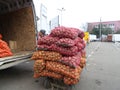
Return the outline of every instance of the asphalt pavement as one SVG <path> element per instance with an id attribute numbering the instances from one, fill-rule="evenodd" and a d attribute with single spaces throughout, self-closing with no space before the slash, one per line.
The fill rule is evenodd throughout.
<path id="1" fill-rule="evenodd" d="M 76 85 L 76 89 L 74 90 L 120 90 L 120 84 L 119 86 L 120 80 L 120 69 L 119 71 L 120 65 L 120 48 L 113 43 L 109 42 L 92 42 L 87 48 L 87 63 L 86 67 L 82 73 L 80 82 Z"/>
<path id="2" fill-rule="evenodd" d="M 75 85 L 72 89 L 73 90 L 120 90 L 120 84 L 119 86 L 120 80 L 120 69 L 119 71 L 120 65 L 120 47 L 117 45 L 113 43 L 107 42 L 92 42 L 86 47 L 87 55 L 87 62 L 86 66 L 83 70 L 82 74 L 81 74 L 79 83 Z M 8 69 L 2 70 L 0 72 L 0 90 L 51 90 L 49 89 L 45 89 L 43 85 L 44 79 L 45 78 L 34 79 L 33 76 L 33 67 L 34 61 L 30 61 L 23 63 Z"/>

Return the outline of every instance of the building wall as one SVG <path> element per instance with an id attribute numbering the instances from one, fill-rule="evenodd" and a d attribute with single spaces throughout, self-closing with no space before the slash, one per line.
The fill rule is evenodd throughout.
<path id="1" fill-rule="evenodd" d="M 115 33 L 117 30 L 120 30 L 120 20 L 117 21 L 111 21 L 101 22 L 101 24 L 105 26 L 102 27 L 109 27 L 113 29 Z M 98 28 L 98 24 L 99 26 L 100 22 L 91 22 L 93 23 L 88 23 L 88 31 L 92 31 L 94 27 Z"/>

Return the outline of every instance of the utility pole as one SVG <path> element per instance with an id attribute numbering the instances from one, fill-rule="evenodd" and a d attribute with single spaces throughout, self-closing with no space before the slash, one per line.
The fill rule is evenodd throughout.
<path id="1" fill-rule="evenodd" d="M 61 9 L 56 9 L 60 11 L 61 15 L 61 27 L 62 25 L 62 12 L 66 10 L 62 7 Z"/>
<path id="2" fill-rule="evenodd" d="M 100 18 L 100 29 L 99 33 L 100 37 L 100 41 L 102 41 L 101 31 L 102 29 L 101 17 Z"/>

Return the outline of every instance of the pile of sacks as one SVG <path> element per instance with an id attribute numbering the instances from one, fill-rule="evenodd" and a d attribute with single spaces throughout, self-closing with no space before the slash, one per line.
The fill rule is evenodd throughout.
<path id="1" fill-rule="evenodd" d="M 2 35 L 0 33 L 0 58 L 7 57 L 8 56 L 12 56 L 13 55 L 8 45 L 5 41 L 2 40 Z"/>
<path id="2" fill-rule="evenodd" d="M 80 79 L 80 75 L 84 66 L 85 66 L 86 62 L 85 57 L 86 57 L 85 46 L 86 46 L 84 40 L 83 41 L 84 33 L 84 32 L 80 30 L 75 28 L 63 27 L 56 27 L 56 28 L 52 30 L 50 34 L 39 39 L 38 42 L 38 51 L 34 52 L 32 57 L 30 58 L 33 60 L 35 60 L 34 67 L 34 77 L 37 78 L 41 77 L 41 76 L 54 78 L 63 80 L 65 84 L 70 85 L 72 85 L 78 83 L 79 79 Z"/>

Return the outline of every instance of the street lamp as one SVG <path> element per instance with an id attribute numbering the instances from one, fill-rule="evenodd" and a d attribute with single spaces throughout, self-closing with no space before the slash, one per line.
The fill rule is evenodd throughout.
<path id="1" fill-rule="evenodd" d="M 62 12 L 66 10 L 62 7 L 61 9 L 56 9 L 60 11 L 61 15 L 61 26 L 62 24 Z"/>
<path id="2" fill-rule="evenodd" d="M 101 20 L 101 16 L 100 19 L 100 32 L 99 30 L 100 41 L 102 41 L 101 33 L 102 25 Z"/>

